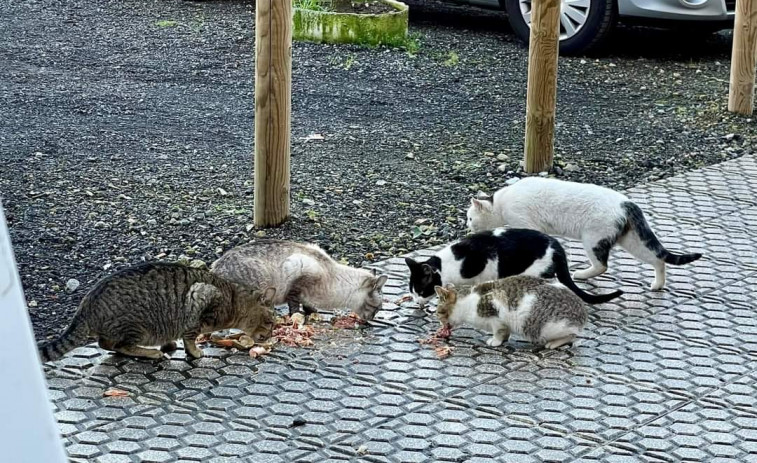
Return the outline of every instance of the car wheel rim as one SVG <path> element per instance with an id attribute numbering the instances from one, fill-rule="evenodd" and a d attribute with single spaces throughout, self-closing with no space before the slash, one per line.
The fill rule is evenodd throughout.
<path id="1" fill-rule="evenodd" d="M 576 35 L 583 27 L 587 20 L 591 4 L 591 0 L 561 0 L 560 25 L 560 40 L 566 40 Z M 532 4 L 532 0 L 519 0 L 520 10 L 526 24 L 530 27 L 531 22 Z"/>

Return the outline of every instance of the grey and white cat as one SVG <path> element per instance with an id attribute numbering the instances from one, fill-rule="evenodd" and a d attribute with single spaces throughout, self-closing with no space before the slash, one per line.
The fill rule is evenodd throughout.
<path id="1" fill-rule="evenodd" d="M 324 251 L 316 245 L 276 240 L 260 240 L 247 245 L 232 249 L 212 264 L 211 269 L 213 273 L 231 281 L 256 287 L 276 287 L 275 305 L 287 303 L 291 315 L 299 310 L 301 305 L 306 315 L 315 312 L 317 308 L 326 309 L 348 308 L 365 320 L 371 320 L 382 305 L 383 299 L 382 289 L 388 277 L 384 275 L 376 276 L 367 270 L 350 267 L 336 262 Z"/>
<path id="2" fill-rule="evenodd" d="M 500 346 L 513 333 L 523 337 L 538 345 L 553 349 L 572 342 L 587 323 L 587 311 L 581 299 L 568 289 L 557 283 L 550 283 L 545 280 L 533 277 L 519 275 L 458 289 L 438 286 L 435 289 L 438 296 L 437 315 L 444 327 L 449 329 L 465 324 L 492 333 L 492 337 L 486 343 L 491 346 Z"/>
<path id="3" fill-rule="evenodd" d="M 528 177 L 497 191 L 491 200 L 473 199 L 467 213 L 467 223 L 470 230 L 476 232 L 504 226 L 533 229 L 549 234 L 580 240 L 592 265 L 588 268 L 573 273 L 573 279 L 588 279 L 606 272 L 610 251 L 617 243 L 638 260 L 652 265 L 655 270 L 655 279 L 651 286 L 653 290 L 663 289 L 666 280 L 665 264 L 683 265 L 701 258 L 700 252 L 680 255 L 672 253 L 665 248 L 650 228 L 641 209 L 623 194 L 596 185 L 533 177 Z"/>
<path id="4" fill-rule="evenodd" d="M 226 281 L 205 270 L 197 269 L 174 263 L 148 263 L 122 270 L 99 281 L 83 299 L 68 328 L 55 340 L 43 344 L 38 348 L 43 362 L 59 359 L 67 352 L 86 343 L 89 337 L 96 337 L 101 348 L 132 356 L 158 359 L 163 357 L 163 351 L 142 346 L 161 346 L 164 351 L 176 350 L 176 339 L 183 339 L 185 351 L 193 358 L 202 357 L 203 353 L 195 344 L 198 334 L 231 328 L 240 328 L 258 341 L 271 336 L 275 320 L 272 303 L 275 290 L 258 291 Z"/>

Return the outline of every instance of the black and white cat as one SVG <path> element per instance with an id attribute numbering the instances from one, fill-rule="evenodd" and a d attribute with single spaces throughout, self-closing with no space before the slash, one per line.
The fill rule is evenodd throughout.
<path id="1" fill-rule="evenodd" d="M 610 250 L 617 244 L 639 260 L 652 265 L 655 270 L 655 279 L 651 286 L 652 291 L 662 289 L 665 284 L 665 264 L 684 265 L 703 257 L 700 253 L 674 254 L 663 246 L 650 228 L 641 209 L 626 196 L 613 190 L 595 185 L 534 177 L 530 177 L 498 190 L 491 200 L 472 199 L 467 215 L 467 223 L 470 230 L 476 232 L 502 227 L 526 228 L 581 241 L 591 263 L 590 267 L 574 273 L 573 278 L 578 280 L 591 278 L 606 272 Z"/>
<path id="2" fill-rule="evenodd" d="M 424 262 L 418 262 L 410 258 L 405 259 L 411 273 L 409 288 L 417 302 L 422 306 L 435 295 L 434 286 L 455 285 L 470 285 L 517 275 L 523 275 L 544 278 L 556 278 L 584 301 L 592 304 L 603 303 L 618 297 L 624 293 L 619 290 L 603 295 L 593 295 L 585 292 L 574 283 L 570 276 L 565 250 L 557 240 L 550 236 L 534 230 L 498 228 L 494 230 L 475 233 L 446 247 Z"/>

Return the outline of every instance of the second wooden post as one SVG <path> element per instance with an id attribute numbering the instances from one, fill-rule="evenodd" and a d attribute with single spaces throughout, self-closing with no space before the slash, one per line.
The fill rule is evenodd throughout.
<path id="1" fill-rule="evenodd" d="M 254 168 L 255 174 L 254 197 L 254 224 L 262 227 L 279 225 L 288 218 L 290 202 L 290 164 L 291 64 L 292 30 L 292 0 L 256 0 L 256 36 L 255 105 L 255 145 Z"/>
<path id="2" fill-rule="evenodd" d="M 755 70 L 757 55 L 757 0 L 737 0 L 733 35 L 732 56 L 730 79 L 728 109 L 733 112 L 748 115 L 753 113 L 754 102 Z"/>
<path id="3" fill-rule="evenodd" d="M 560 0 L 534 0 L 532 3 L 530 33 L 526 117 L 526 130 L 524 156 L 525 171 L 531 173 L 549 170 L 552 166 L 553 159 L 558 57 L 559 35 Z"/>

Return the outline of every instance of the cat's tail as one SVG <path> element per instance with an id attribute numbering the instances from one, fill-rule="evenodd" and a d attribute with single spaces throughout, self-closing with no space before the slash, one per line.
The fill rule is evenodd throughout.
<path id="1" fill-rule="evenodd" d="M 627 215 L 628 224 L 633 231 L 639 238 L 642 243 L 658 258 L 671 265 L 684 265 L 700 259 L 703 255 L 700 253 L 675 254 L 667 250 L 659 240 L 649 226 L 641 209 L 633 202 L 628 201 L 621 204 Z"/>
<path id="2" fill-rule="evenodd" d="M 600 295 L 589 294 L 575 284 L 570 274 L 566 254 L 564 248 L 556 240 L 552 242 L 555 249 L 555 254 L 552 259 L 555 265 L 555 273 L 558 280 L 561 283 L 577 295 L 580 299 L 589 304 L 598 304 L 607 302 L 624 294 L 622 290 L 617 290 L 611 293 Z"/>
<path id="3" fill-rule="evenodd" d="M 71 323 L 62 334 L 53 340 L 39 345 L 39 353 L 43 363 L 59 359 L 66 353 L 85 344 L 89 337 L 90 333 L 90 329 L 79 309 L 75 315 Z"/>

